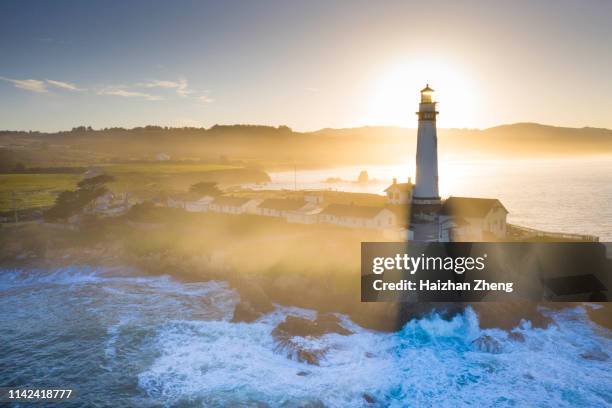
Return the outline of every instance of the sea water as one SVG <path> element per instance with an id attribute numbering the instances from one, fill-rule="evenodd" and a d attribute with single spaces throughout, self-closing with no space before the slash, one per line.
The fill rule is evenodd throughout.
<path id="1" fill-rule="evenodd" d="M 508 222 L 548 231 L 597 235 L 601 241 L 612 241 L 612 155 L 581 158 L 507 159 L 494 160 L 449 158 L 443 156 L 439 162 L 440 193 L 442 197 L 455 196 L 498 198 L 509 211 Z M 267 189 L 324 189 L 379 194 L 383 194 L 393 178 L 397 178 L 398 182 L 406 182 L 409 176 L 414 183 L 414 160 L 407 158 L 405 163 L 393 165 L 369 165 L 319 169 L 300 169 L 270 173 L 271 182 L 253 187 Z M 371 181 L 367 183 L 356 183 L 361 170 L 367 171 Z M 326 182 L 327 178 L 341 179 L 331 182 Z"/>
<path id="2" fill-rule="evenodd" d="M 548 329 L 533 328 L 525 321 L 517 330 L 525 341 L 513 340 L 504 330 L 480 330 L 476 314 L 470 310 L 447 322 L 436 315 L 410 322 L 398 333 L 382 333 L 360 328 L 344 316 L 338 316 L 351 335 L 328 334 L 318 338 L 299 339 L 311 347 L 328 350 L 318 366 L 294 361 L 277 350 L 272 331 L 288 314 L 312 318 L 315 311 L 282 307 L 252 323 L 230 323 L 239 296 L 223 282 L 182 283 L 167 277 L 145 277 L 126 269 L 97 269 L 78 266 L 53 270 L 0 270 L 0 386 L 74 388 L 76 399 L 62 406 L 156 407 L 163 406 L 198 407 L 251 406 L 272 407 L 322 406 L 335 407 L 382 406 L 401 407 L 536 407 L 612 407 L 612 363 L 583 358 L 593 352 L 612 354 L 612 333 L 589 322 L 582 307 L 551 313 L 554 322 Z M 472 341 L 486 334 L 500 343 L 495 353 L 479 350 Z"/>

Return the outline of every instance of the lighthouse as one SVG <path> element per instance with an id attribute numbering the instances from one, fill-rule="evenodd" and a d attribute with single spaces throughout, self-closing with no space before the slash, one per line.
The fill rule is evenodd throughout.
<path id="1" fill-rule="evenodd" d="M 436 110 L 436 103 L 433 98 L 433 91 L 428 84 L 425 88 L 421 90 L 421 100 L 419 105 L 418 118 L 417 150 L 416 161 L 416 183 L 414 189 L 413 202 L 417 204 L 439 204 L 440 200 L 438 188 L 438 171 L 436 117 L 438 113 Z"/>

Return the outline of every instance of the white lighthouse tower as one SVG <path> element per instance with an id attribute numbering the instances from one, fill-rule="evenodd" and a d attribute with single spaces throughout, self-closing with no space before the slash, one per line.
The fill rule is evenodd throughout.
<path id="1" fill-rule="evenodd" d="M 439 204 L 440 200 L 438 188 L 438 171 L 436 117 L 438 113 L 436 110 L 436 103 L 433 99 L 433 92 L 428 83 L 425 88 L 421 90 L 421 100 L 419 105 L 418 118 L 417 152 L 416 159 L 416 182 L 413 197 L 413 202 L 417 204 Z"/>

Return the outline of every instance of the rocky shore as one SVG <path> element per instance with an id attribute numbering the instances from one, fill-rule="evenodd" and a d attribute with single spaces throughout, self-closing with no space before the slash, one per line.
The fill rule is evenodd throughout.
<path id="1" fill-rule="evenodd" d="M 212 252 L 207 254 L 187 256 L 166 251 L 137 255 L 126 250 L 125 246 L 119 243 L 99 242 L 90 245 L 68 246 L 29 246 L 18 240 L 14 240 L 9 244 L 3 245 L 0 262 L 3 268 L 36 269 L 83 265 L 105 268 L 123 268 L 140 273 L 155 275 L 169 275 L 184 281 L 225 280 L 239 293 L 240 300 L 235 309 L 232 322 L 251 322 L 275 310 L 276 305 L 295 306 L 318 311 L 318 317 L 314 320 L 292 318 L 279 325 L 273 334 L 278 344 L 279 350 L 298 360 L 315 364 L 323 350 L 302 350 L 291 338 L 296 337 L 318 336 L 331 332 L 345 335 L 350 333 L 338 323 L 335 314 L 340 313 L 348 316 L 356 323 L 366 328 L 382 331 L 396 331 L 412 319 L 425 317 L 434 312 L 448 319 L 462 313 L 468 305 L 457 303 L 424 303 L 406 304 L 384 303 L 361 303 L 359 299 L 358 284 L 354 287 L 341 289 L 301 274 L 273 275 L 263 274 L 259 276 L 247 275 L 233 268 L 224 261 L 223 253 Z M 545 327 L 552 323 L 547 311 L 576 306 L 576 303 L 556 303 L 542 304 L 525 302 L 505 303 L 470 303 L 478 316 L 481 328 L 499 328 L 510 331 L 526 319 L 534 327 Z M 612 314 L 607 302 L 587 308 L 588 314 L 594 323 L 612 329 Z"/>

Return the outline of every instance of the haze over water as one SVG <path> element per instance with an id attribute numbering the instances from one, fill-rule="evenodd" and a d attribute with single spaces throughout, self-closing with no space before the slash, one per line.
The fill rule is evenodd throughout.
<path id="1" fill-rule="evenodd" d="M 463 161 L 456 159 L 440 159 L 440 192 L 443 197 L 458 196 L 498 198 L 509 211 L 508 221 L 515 224 L 555 232 L 562 232 L 597 235 L 601 241 L 612 241 L 612 157 L 603 157 L 508 160 L 477 160 Z M 296 179 L 297 189 L 326 189 L 381 194 L 395 176 L 399 182 L 405 182 L 410 175 L 414 178 L 414 162 L 406 160 L 406 164 L 390 165 L 367 165 L 315 170 L 298 170 Z M 294 188 L 294 171 L 271 173 L 272 182 L 260 188 Z M 355 183 L 361 170 L 366 170 L 373 181 L 369 183 Z M 342 178 L 343 182 L 325 183 L 328 177 Z"/>

